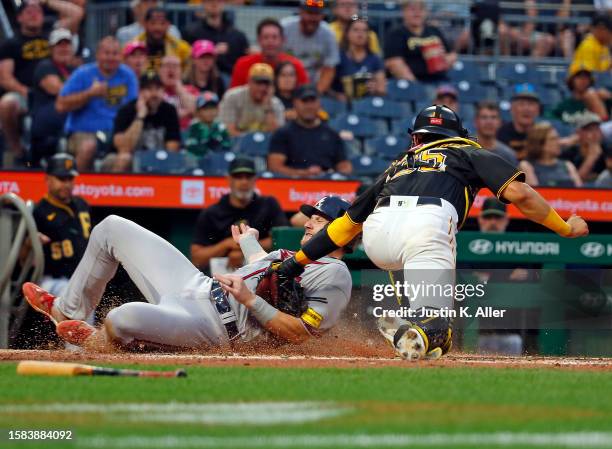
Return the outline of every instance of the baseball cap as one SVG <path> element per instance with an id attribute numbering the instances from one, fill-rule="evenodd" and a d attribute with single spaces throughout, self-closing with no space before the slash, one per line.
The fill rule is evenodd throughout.
<path id="1" fill-rule="evenodd" d="M 535 101 L 540 102 L 540 99 L 532 83 L 523 83 L 522 84 L 518 84 L 514 86 L 513 91 L 513 95 L 511 101 L 519 99 L 530 99 Z"/>
<path id="2" fill-rule="evenodd" d="M 586 127 L 592 124 L 600 124 L 602 121 L 598 115 L 590 111 L 586 111 L 582 114 L 578 115 L 574 123 L 577 129 L 581 129 Z"/>
<path id="3" fill-rule="evenodd" d="M 45 172 L 50 175 L 58 177 L 74 177 L 79 174 L 76 169 L 76 164 L 75 160 L 73 156 L 67 153 L 59 153 L 56 154 L 46 161 L 46 168 Z"/>
<path id="4" fill-rule="evenodd" d="M 457 89 L 455 89 L 452 85 L 448 84 L 443 84 L 436 89 L 436 98 L 438 98 L 444 96 L 451 96 L 457 99 L 459 95 Z"/>
<path id="5" fill-rule="evenodd" d="M 141 50 L 145 52 L 147 51 L 145 43 L 140 41 L 133 41 L 126 44 L 123 50 L 123 56 L 128 56 L 138 50 Z"/>
<path id="6" fill-rule="evenodd" d="M 501 202 L 494 197 L 489 197 L 484 200 L 482 208 L 480 214 L 481 217 L 495 216 L 499 216 L 501 217 L 506 216 L 506 205 Z"/>
<path id="7" fill-rule="evenodd" d="M 72 35 L 70 31 L 66 29 L 62 28 L 58 28 L 53 30 L 50 34 L 48 40 L 49 46 L 53 46 L 57 44 L 62 41 L 66 40 L 72 42 Z"/>
<path id="8" fill-rule="evenodd" d="M 245 157 L 238 157 L 233 159 L 229 165 L 229 169 L 228 171 L 230 175 L 240 174 L 244 173 L 249 174 L 256 174 L 255 164 L 253 160 Z"/>
<path id="9" fill-rule="evenodd" d="M 149 86 L 154 84 L 159 86 L 163 86 L 163 85 L 159 76 L 154 70 L 148 70 L 140 76 L 139 85 L 141 89 Z"/>
<path id="10" fill-rule="evenodd" d="M 602 25 L 608 29 L 608 30 L 612 30 L 612 19 L 609 14 L 601 13 L 594 16 L 593 17 L 591 23 L 593 27 Z"/>
<path id="11" fill-rule="evenodd" d="M 198 58 L 204 55 L 216 55 L 215 45 L 212 41 L 206 40 L 196 40 L 192 46 L 192 50 L 191 54 L 192 58 Z"/>
<path id="12" fill-rule="evenodd" d="M 300 86 L 299 86 L 294 90 L 293 95 L 293 99 L 298 99 L 303 100 L 311 98 L 318 98 L 319 96 L 318 92 L 315 86 L 311 84 L 305 84 Z"/>
<path id="13" fill-rule="evenodd" d="M 210 105 L 215 105 L 215 106 L 219 104 L 219 99 L 218 95 L 213 92 L 209 91 L 205 91 L 197 98 L 196 103 L 196 109 L 200 109 Z"/>
<path id="14" fill-rule="evenodd" d="M 300 9 L 306 10 L 312 12 L 323 14 L 326 6 L 324 0 L 300 0 Z"/>
<path id="15" fill-rule="evenodd" d="M 268 81 L 272 82 L 274 79 L 274 72 L 271 66 L 265 63 L 256 63 L 251 66 L 248 73 L 248 79 L 256 81 Z"/>
<path id="16" fill-rule="evenodd" d="M 300 206 L 300 212 L 310 218 L 314 214 L 320 215 L 331 221 L 343 215 L 350 206 L 350 203 L 337 196 L 328 195 L 322 198 L 314 205 L 304 204 Z"/>

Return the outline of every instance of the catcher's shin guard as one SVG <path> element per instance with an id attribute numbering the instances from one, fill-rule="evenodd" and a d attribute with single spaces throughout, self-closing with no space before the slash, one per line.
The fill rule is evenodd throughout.
<path id="1" fill-rule="evenodd" d="M 393 345 L 396 351 L 401 357 L 409 360 L 430 359 L 437 359 L 448 352 L 452 346 L 452 323 L 450 319 L 436 315 L 436 308 L 428 307 L 417 310 L 416 315 L 424 316 L 429 315 L 429 317 L 419 318 L 415 318 L 411 321 L 400 326 L 395 333 L 393 337 Z"/>

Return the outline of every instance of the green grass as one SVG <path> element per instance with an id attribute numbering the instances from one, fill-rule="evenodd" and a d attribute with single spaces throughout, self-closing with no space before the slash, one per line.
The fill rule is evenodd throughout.
<path id="1" fill-rule="evenodd" d="M 101 378 L 79 377 L 70 378 L 22 377 L 15 376 L 15 363 L 0 364 L 0 428 L 4 434 L 0 436 L 0 447 L 90 447 L 92 435 L 112 437 L 143 435 L 150 437 L 162 435 L 219 437 L 228 438 L 280 435 L 320 436 L 346 434 L 452 434 L 510 432 L 612 432 L 612 375 L 604 372 L 566 371 L 530 369 L 443 368 L 283 369 L 240 367 L 215 368 L 188 367 L 189 377 L 180 379 Z M 232 425 L 174 422 L 149 423 L 129 420 L 130 414 L 106 413 L 86 413 L 60 414 L 37 411 L 33 408 L 18 413 L 5 411 L 8 405 L 81 402 L 94 403 L 236 403 L 262 402 L 323 402 L 332 407 L 344 407 L 348 411 L 342 415 L 307 423 L 263 425 Z M 7 429 L 73 429 L 77 438 L 72 444 L 32 443 L 15 442 L 5 445 Z M 474 447 L 455 445 L 451 447 Z"/>

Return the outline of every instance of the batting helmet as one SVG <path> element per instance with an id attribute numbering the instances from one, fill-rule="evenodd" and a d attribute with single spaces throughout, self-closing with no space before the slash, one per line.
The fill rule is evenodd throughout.
<path id="1" fill-rule="evenodd" d="M 331 221 L 343 215 L 350 206 L 350 203 L 337 196 L 330 196 L 332 195 L 321 198 L 314 206 L 306 204 L 300 205 L 300 212 L 309 217 L 315 214 L 322 216 Z"/>
<path id="2" fill-rule="evenodd" d="M 447 107 L 442 105 L 434 105 L 425 108 L 418 113 L 414 123 L 414 130 L 408 131 L 412 134 L 433 134 L 448 137 L 468 137 L 468 131 L 462 125 L 461 119 L 454 111 Z"/>

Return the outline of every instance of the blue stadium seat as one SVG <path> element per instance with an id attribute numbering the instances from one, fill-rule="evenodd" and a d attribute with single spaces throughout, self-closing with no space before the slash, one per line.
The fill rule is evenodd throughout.
<path id="1" fill-rule="evenodd" d="M 353 165 L 353 174 L 357 176 L 362 176 L 373 177 L 377 176 L 387 169 L 389 165 L 389 161 L 384 159 L 371 156 L 357 156 L 359 157 L 352 158 L 351 161 Z"/>
<path id="2" fill-rule="evenodd" d="M 423 99 L 423 97 L 427 95 L 426 88 L 423 84 L 416 82 L 411 82 L 404 80 L 390 80 L 387 85 L 387 97 L 392 100 L 400 102 L 417 101 Z"/>
<path id="3" fill-rule="evenodd" d="M 394 160 L 400 153 L 404 151 L 410 146 L 411 140 L 408 134 L 406 134 L 399 136 L 390 135 L 377 137 L 366 141 L 366 152 L 377 157 L 388 160 Z"/>
<path id="4" fill-rule="evenodd" d="M 459 115 L 465 127 L 467 127 L 466 125 L 473 123 L 475 116 L 475 111 L 476 109 L 473 103 L 465 103 L 461 102 L 459 108 Z"/>
<path id="5" fill-rule="evenodd" d="M 346 113 L 347 107 L 345 103 L 330 97 L 322 97 L 320 100 L 322 109 L 329 114 L 330 118 L 334 118 L 342 114 Z"/>
<path id="6" fill-rule="evenodd" d="M 134 155 L 134 171 L 146 173 L 183 173 L 192 166 L 185 152 L 181 151 L 179 152 L 167 151 L 163 149 L 155 150 L 136 151 Z"/>
<path id="7" fill-rule="evenodd" d="M 413 127 L 414 123 L 414 116 L 399 120 L 392 121 L 391 133 L 396 136 L 407 136 L 409 131 Z"/>
<path id="8" fill-rule="evenodd" d="M 459 59 L 447 73 L 449 77 L 453 84 L 457 84 L 458 82 L 466 80 L 473 84 L 479 83 L 481 77 L 480 72 L 479 66 L 472 62 L 467 62 L 465 63 Z"/>
<path id="9" fill-rule="evenodd" d="M 338 117 L 330 122 L 330 127 L 339 132 L 344 131 L 349 131 L 353 134 L 355 138 L 361 139 L 365 139 L 373 137 L 380 133 L 379 125 L 369 118 L 356 115 L 357 114 L 346 114 Z"/>
<path id="10" fill-rule="evenodd" d="M 233 148 L 234 148 L 235 152 L 245 154 L 251 156 L 265 156 L 268 154 L 270 139 L 270 133 L 258 132 L 253 132 L 244 135 L 238 138 Z"/>
<path id="11" fill-rule="evenodd" d="M 569 136 L 574 133 L 574 127 L 560 120 L 556 119 L 551 119 L 547 120 L 557 131 L 560 137 L 565 137 Z"/>
<path id="12" fill-rule="evenodd" d="M 229 164 L 235 157 L 234 152 L 210 152 L 200 159 L 199 164 L 199 168 L 201 168 L 207 176 L 223 176 L 227 175 Z"/>
<path id="13" fill-rule="evenodd" d="M 609 72 L 593 72 L 593 73 L 595 80 L 595 86 L 599 88 L 605 88 L 612 89 L 612 77 Z"/>
<path id="14" fill-rule="evenodd" d="M 523 63 L 520 63 L 499 63 L 497 74 L 498 81 L 505 81 L 506 84 L 511 85 L 525 83 L 538 83 L 538 74 L 532 65 Z"/>
<path id="15" fill-rule="evenodd" d="M 368 97 L 366 98 L 360 99 L 353 102 L 353 112 L 361 116 L 365 116 L 373 118 L 380 118 L 392 120 L 393 119 L 399 119 L 403 117 L 403 110 L 401 104 L 395 101 L 386 99 L 382 97 Z"/>
<path id="16" fill-rule="evenodd" d="M 459 98 L 462 103 L 475 103 L 483 99 L 483 89 L 478 81 L 470 81 L 466 79 L 462 79 L 456 84 L 459 95 Z"/>

